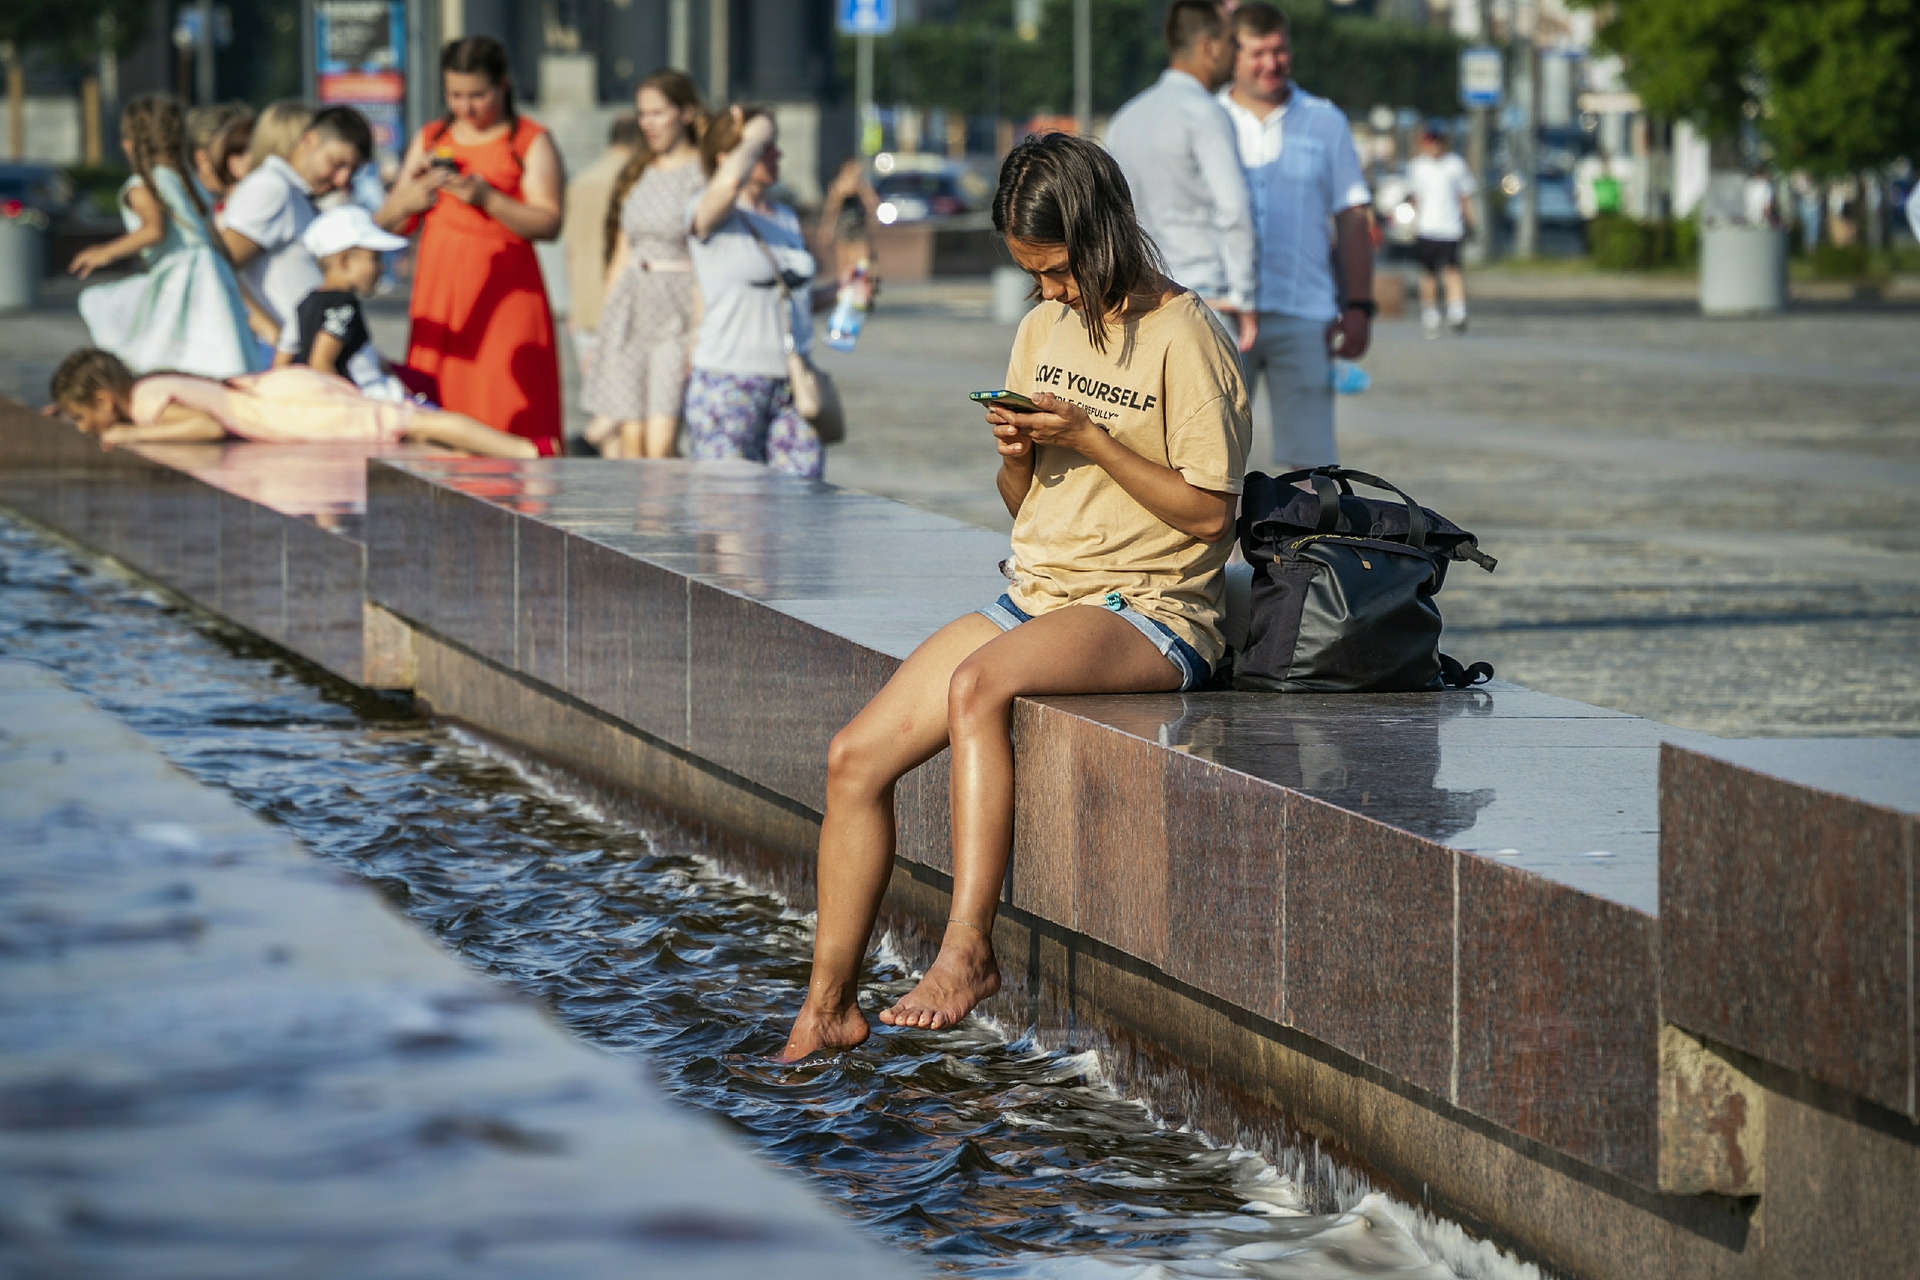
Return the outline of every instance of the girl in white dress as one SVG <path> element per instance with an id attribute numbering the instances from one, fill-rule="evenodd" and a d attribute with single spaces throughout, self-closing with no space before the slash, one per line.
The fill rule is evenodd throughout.
<path id="1" fill-rule="evenodd" d="M 176 370 L 220 379 L 258 370 L 262 367 L 237 279 L 218 239 L 211 233 L 208 203 L 189 176 L 183 113 L 170 96 L 154 94 L 131 101 L 121 115 L 122 145 L 136 173 L 119 192 L 127 234 L 77 254 L 70 269 L 83 279 L 102 266 L 139 253 L 146 263 L 146 272 L 81 291 L 78 305 L 96 347 L 116 354 L 134 371 Z"/>

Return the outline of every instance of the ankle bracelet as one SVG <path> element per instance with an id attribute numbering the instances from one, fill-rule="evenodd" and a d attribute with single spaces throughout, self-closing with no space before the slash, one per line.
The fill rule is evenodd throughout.
<path id="1" fill-rule="evenodd" d="M 973 930 L 977 933 L 991 941 L 990 936 L 987 931 L 972 923 L 961 919 L 957 917 L 949 917 L 948 923 L 961 925 Z"/>

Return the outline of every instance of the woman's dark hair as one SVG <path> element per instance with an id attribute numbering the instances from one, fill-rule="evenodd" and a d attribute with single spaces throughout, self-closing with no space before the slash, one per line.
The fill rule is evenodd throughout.
<path id="1" fill-rule="evenodd" d="M 621 210 L 627 196 L 655 157 L 639 128 L 636 111 L 633 127 L 636 140 L 633 144 L 634 154 L 617 177 L 605 217 L 604 228 L 605 261 L 610 262 L 615 251 L 620 230 Z M 678 70 L 668 69 L 651 73 L 636 89 L 636 101 L 640 92 L 651 89 L 661 94 L 674 106 L 682 110 L 692 108 L 696 114 L 687 129 L 697 145 L 705 131 L 706 119 L 704 107 L 697 85 L 688 75 Z"/>
<path id="2" fill-rule="evenodd" d="M 365 117 L 352 107 L 332 104 L 315 113 L 308 125 L 307 131 L 319 134 L 323 139 L 345 143 L 354 147 L 362 164 L 373 158 L 374 140 L 371 128 Z"/>
<path id="3" fill-rule="evenodd" d="M 509 58 L 505 45 L 490 36 L 476 35 L 450 41 L 443 47 L 440 65 L 442 79 L 449 73 L 482 75 L 494 86 L 503 90 L 503 117 L 510 126 L 517 126 L 518 118 Z M 443 128 L 450 128 L 454 119 L 450 111 L 444 118 Z"/>
<path id="4" fill-rule="evenodd" d="M 1105 352 L 1108 316 L 1130 297 L 1152 286 L 1163 265 L 1159 254 L 1139 224 L 1126 180 L 1114 159 L 1095 142 L 1062 132 L 1034 136 L 1015 147 L 1003 163 L 992 207 L 993 227 L 1002 237 L 1035 243 L 1065 245 L 1071 272 L 1083 300 L 1082 315 L 1095 350 Z"/>

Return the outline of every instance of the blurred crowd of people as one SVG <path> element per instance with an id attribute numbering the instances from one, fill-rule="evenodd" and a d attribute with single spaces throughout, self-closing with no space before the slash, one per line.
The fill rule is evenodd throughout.
<path id="1" fill-rule="evenodd" d="M 318 382 L 262 376 L 294 366 L 334 379 L 330 409 L 356 404 L 369 432 L 392 434 L 390 405 L 454 415 L 524 441 L 542 456 L 565 450 L 558 334 L 534 245 L 565 236 L 573 303 L 569 323 L 582 366 L 588 443 L 604 456 L 669 457 L 685 442 L 694 458 L 744 457 L 797 476 L 820 477 L 825 449 L 793 380 L 809 376 L 817 268 L 795 211 L 775 198 L 781 152 L 772 114 L 749 106 L 710 111 L 686 74 L 662 70 L 642 82 L 634 115 L 615 121 L 609 154 L 569 184 L 548 131 L 518 111 L 505 46 L 486 36 L 450 41 L 440 59 L 445 115 L 421 128 L 383 179 L 368 122 L 351 107 L 279 103 L 260 113 L 229 104 L 186 111 L 168 94 L 134 99 L 122 113 L 121 142 L 133 172 L 118 196 L 127 233 L 79 253 L 70 269 L 80 277 L 136 255 L 146 270 L 84 288 L 79 305 L 94 345 L 137 380 L 162 373 L 309 395 Z M 376 347 L 362 305 L 406 248 L 413 248 L 407 350 L 390 361 Z M 94 391 L 118 387 L 95 368 Z M 146 400 L 119 394 L 130 413 Z M 120 428 L 159 429 L 133 417 Z"/>

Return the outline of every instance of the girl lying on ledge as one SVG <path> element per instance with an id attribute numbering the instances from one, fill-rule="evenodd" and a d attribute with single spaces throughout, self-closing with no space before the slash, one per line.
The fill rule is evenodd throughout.
<path id="1" fill-rule="evenodd" d="M 996 405 L 987 414 L 1002 462 L 996 486 L 1014 520 L 1007 594 L 930 636 L 832 743 L 818 861 L 818 918 L 811 984 L 781 1056 L 785 1061 L 860 1044 L 870 1032 L 857 1000 L 858 973 L 893 866 L 895 782 L 950 744 L 953 878 L 951 912 L 937 958 L 914 989 L 878 1016 L 892 1027 L 951 1027 L 1001 986 L 990 936 L 1009 859 L 1015 805 L 1011 710 L 1017 696 L 1186 690 L 1201 686 L 1223 655 L 1224 572 L 1250 435 L 1250 406 L 1235 345 L 1202 301 L 1163 276 L 1116 164 L 1099 145 L 1053 133 L 1024 142 L 1003 163 L 992 218 L 1016 262 L 1033 275 L 1041 303 L 1022 321 L 1005 386 L 1028 397 L 1038 411 Z"/>
<path id="2" fill-rule="evenodd" d="M 218 440 L 231 436 L 258 442 L 298 444 L 345 442 L 387 443 L 412 440 L 488 457 L 531 458 L 538 455 L 532 442 L 494 429 L 461 414 L 368 398 L 346 379 L 298 365 L 221 380 L 166 372 L 136 379 L 118 356 L 88 347 L 66 357 L 51 381 L 52 408 L 107 445 Z"/>

